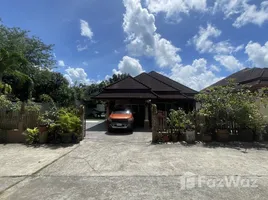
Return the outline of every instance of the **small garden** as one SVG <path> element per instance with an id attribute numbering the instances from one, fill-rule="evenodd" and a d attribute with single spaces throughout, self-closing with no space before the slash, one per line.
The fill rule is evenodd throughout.
<path id="1" fill-rule="evenodd" d="M 199 93 L 195 98 L 200 106 L 196 110 L 187 113 L 183 110 L 179 108 L 178 110 L 171 110 L 166 116 L 162 114 L 157 113 L 157 109 L 154 104 L 152 108 L 153 114 L 153 142 L 170 142 L 185 141 L 189 143 L 195 143 L 195 141 L 201 141 L 206 142 L 217 141 L 222 142 L 237 141 L 248 142 L 268 140 L 267 127 L 267 116 L 261 112 L 261 109 L 265 108 L 267 104 L 267 89 L 264 88 L 256 90 L 244 85 L 238 85 L 231 80 L 230 81 L 227 86 L 221 86 L 213 87 Z"/>
<path id="2" fill-rule="evenodd" d="M 0 127 L 1 142 L 24 142 L 31 145 L 38 144 L 51 143 L 55 144 L 62 143 L 77 143 L 83 139 L 83 122 L 84 114 L 83 105 L 79 108 L 71 107 L 57 107 L 53 101 L 49 96 L 45 95 L 42 96 L 42 102 L 38 103 L 30 101 L 24 102 L 19 101 L 13 102 L 8 99 L 6 95 L 0 95 L 0 116 L 7 119 L 1 120 Z"/>

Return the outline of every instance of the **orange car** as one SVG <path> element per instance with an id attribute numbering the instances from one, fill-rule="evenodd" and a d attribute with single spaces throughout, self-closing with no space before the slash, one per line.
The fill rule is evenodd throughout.
<path id="1" fill-rule="evenodd" d="M 132 132 L 133 130 L 133 126 L 134 120 L 133 115 L 130 109 L 124 108 L 117 108 L 113 110 L 108 119 L 108 131 L 111 132 L 116 129 L 124 129 Z"/>

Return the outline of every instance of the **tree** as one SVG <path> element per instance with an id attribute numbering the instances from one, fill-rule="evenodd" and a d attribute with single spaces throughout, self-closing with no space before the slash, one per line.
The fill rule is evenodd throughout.
<path id="1" fill-rule="evenodd" d="M 196 100 L 201 103 L 201 108 L 199 111 L 199 115 L 203 116 L 207 119 L 205 123 L 206 126 L 210 126 L 210 128 L 224 128 L 222 129 L 230 128 L 234 125 L 238 128 L 248 128 L 254 130 L 262 127 L 263 123 L 263 117 L 260 113 L 260 111 L 256 101 L 260 100 L 266 97 L 257 91 L 253 91 L 248 87 L 244 85 L 239 85 L 230 80 L 227 86 L 218 86 L 214 87 L 202 92 L 196 96 Z"/>
<path id="2" fill-rule="evenodd" d="M 28 76 L 16 70 L 10 70 L 10 69 L 5 71 L 3 77 L 3 81 L 12 87 L 12 92 L 16 97 L 20 99 L 20 101 L 26 101 L 32 97 L 33 83 L 32 79 Z"/>
<path id="3" fill-rule="evenodd" d="M 2 81 L 2 78 L 4 71 L 10 68 L 26 66 L 28 62 L 26 62 L 28 61 L 19 54 L 17 53 L 11 53 L 2 48 L 1 50 L 0 48 L 0 81 Z"/>
<path id="4" fill-rule="evenodd" d="M 55 45 L 47 45 L 39 38 L 35 36 L 29 36 L 29 31 L 23 30 L 17 27 L 10 28 L 3 25 L 0 20 L 0 49 L 4 49 L 11 54 L 12 53 L 14 53 L 18 54 L 22 56 L 28 61 L 29 65 L 33 66 L 37 66 L 41 68 L 53 68 L 56 62 L 53 53 L 53 46 Z M 22 66 L 18 66 L 17 70 L 21 71 L 25 71 L 25 68 L 22 68 Z"/>

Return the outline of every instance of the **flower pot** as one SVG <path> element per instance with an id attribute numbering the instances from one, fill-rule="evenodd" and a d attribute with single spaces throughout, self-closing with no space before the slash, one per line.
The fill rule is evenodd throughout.
<path id="1" fill-rule="evenodd" d="M 46 125 L 39 125 L 38 129 L 40 130 L 38 131 L 42 133 L 47 131 L 48 130 L 48 126 Z"/>
<path id="2" fill-rule="evenodd" d="M 238 136 L 235 134 L 231 134 L 233 135 L 229 135 L 229 141 L 237 141 L 238 140 Z"/>
<path id="3" fill-rule="evenodd" d="M 229 133 L 227 129 L 218 129 L 216 133 L 217 139 L 217 141 L 222 142 L 228 142 L 229 140 Z"/>
<path id="4" fill-rule="evenodd" d="M 42 132 L 39 132 L 39 143 L 42 144 L 47 143 L 48 137 L 48 132 L 46 131 Z"/>
<path id="5" fill-rule="evenodd" d="M 185 134 L 184 133 L 180 133 L 179 136 L 179 141 L 184 141 L 185 139 Z"/>
<path id="6" fill-rule="evenodd" d="M 202 141 L 202 134 L 198 133 L 196 135 L 196 141 Z"/>
<path id="7" fill-rule="evenodd" d="M 72 140 L 72 134 L 62 134 L 61 137 L 61 142 L 64 143 L 70 143 Z"/>
<path id="8" fill-rule="evenodd" d="M 252 130 L 248 129 L 243 129 L 239 131 L 238 134 L 238 140 L 244 142 L 253 142 L 254 140 L 254 134 Z"/>
<path id="9" fill-rule="evenodd" d="M 178 142 L 179 140 L 179 133 L 175 133 L 171 135 L 172 141 L 174 142 Z"/>
<path id="10" fill-rule="evenodd" d="M 263 134 L 263 141 L 268 141 L 268 134 Z"/>
<path id="11" fill-rule="evenodd" d="M 212 140 L 212 136 L 207 134 L 204 134 L 202 137 L 202 141 L 205 142 L 211 142 Z"/>
<path id="12" fill-rule="evenodd" d="M 195 141 L 195 131 L 193 131 L 187 130 L 185 134 L 185 138 L 187 143 L 194 143 Z"/>

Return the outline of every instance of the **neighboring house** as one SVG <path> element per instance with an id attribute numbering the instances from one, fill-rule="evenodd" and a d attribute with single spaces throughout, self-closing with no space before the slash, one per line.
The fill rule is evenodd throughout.
<path id="1" fill-rule="evenodd" d="M 149 103 L 156 103 L 158 110 L 167 111 L 171 109 L 175 109 L 182 108 L 186 110 L 190 110 L 194 109 L 195 105 L 194 95 L 198 93 L 198 92 L 179 83 L 171 79 L 156 72 L 153 71 L 149 73 L 143 73 L 135 77 L 128 76 L 123 79 L 104 88 L 102 92 L 95 96 L 94 99 L 102 100 L 106 101 L 107 105 L 107 117 L 115 105 L 123 105 L 127 106 L 131 108 L 134 114 L 135 121 L 137 126 L 143 126 L 147 129 L 150 125 L 151 120 L 151 115 Z"/>
<path id="2" fill-rule="evenodd" d="M 236 83 L 240 84 L 244 84 L 249 86 L 252 88 L 256 89 L 268 86 L 268 68 L 246 68 L 242 70 L 232 74 L 229 76 L 221 80 L 210 86 L 208 87 L 217 86 L 222 86 L 227 85 L 228 81 L 228 80 L 233 79 Z"/>
<path id="3" fill-rule="evenodd" d="M 224 86 L 228 84 L 228 80 L 233 79 L 236 83 L 249 86 L 251 89 L 256 90 L 257 90 L 264 87 L 268 87 L 268 68 L 246 68 L 233 74 L 223 79 L 208 87 L 208 88 L 214 86 Z M 264 104 L 259 104 L 260 108 L 260 112 L 266 117 L 266 121 L 268 121 L 268 107 L 263 105 Z"/>

